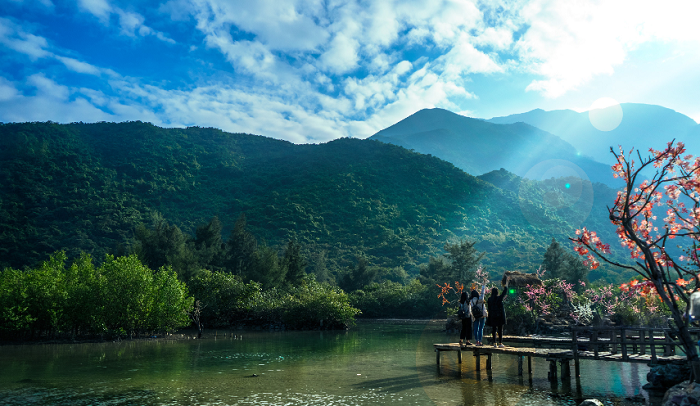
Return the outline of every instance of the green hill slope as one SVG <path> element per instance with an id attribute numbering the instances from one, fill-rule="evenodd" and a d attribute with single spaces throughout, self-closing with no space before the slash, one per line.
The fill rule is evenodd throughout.
<path id="1" fill-rule="evenodd" d="M 278 246 L 295 236 L 311 259 L 315 252 L 325 251 L 329 269 L 346 266 L 359 254 L 365 255 L 372 264 L 390 267 L 401 266 L 412 273 L 431 256 L 440 255 L 446 241 L 465 237 L 478 241 L 480 249 L 488 253 L 484 263 L 494 272 L 510 269 L 533 270 L 553 237 L 563 241 L 584 221 L 587 208 L 576 203 L 580 198 L 564 185 L 537 183 L 512 190 L 517 179 L 504 172 L 499 175 L 511 179 L 499 186 L 498 173 L 481 179 L 468 175 L 450 163 L 396 146 L 370 140 L 342 139 L 319 145 L 297 145 L 264 137 L 199 128 L 165 129 L 139 122 L 122 123 L 74 124 L 36 123 L 0 124 L 0 267 L 34 265 L 55 250 L 66 249 L 71 256 L 84 249 L 99 259 L 118 243 L 128 243 L 137 224 L 147 221 L 154 210 L 189 233 L 216 214 L 224 225 L 225 237 L 240 214 L 245 212 L 251 231 L 270 245 Z M 585 220 L 594 227 L 605 229 L 606 216 L 594 215 Z"/>

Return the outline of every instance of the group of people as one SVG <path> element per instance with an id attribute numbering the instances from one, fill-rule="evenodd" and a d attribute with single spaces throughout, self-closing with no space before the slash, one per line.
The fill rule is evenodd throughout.
<path id="1" fill-rule="evenodd" d="M 466 291 L 462 292 L 460 299 L 460 314 L 462 318 L 462 328 L 460 334 L 460 346 L 471 345 L 472 329 L 474 330 L 474 336 L 477 346 L 483 346 L 482 342 L 484 326 L 487 325 L 492 327 L 493 342 L 494 347 L 504 347 L 502 341 L 503 331 L 503 327 L 506 323 L 506 316 L 503 301 L 507 292 L 508 285 L 511 277 L 507 276 L 505 287 L 500 295 L 497 288 L 493 286 L 489 299 L 485 300 L 486 285 L 487 281 L 482 282 L 481 293 L 477 293 L 476 289 L 472 289 L 469 298 Z"/>

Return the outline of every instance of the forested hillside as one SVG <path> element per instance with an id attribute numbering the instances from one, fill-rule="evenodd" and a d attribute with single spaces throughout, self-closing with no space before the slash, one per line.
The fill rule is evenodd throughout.
<path id="1" fill-rule="evenodd" d="M 599 184 L 583 183 L 574 179 L 522 183 L 518 177 L 501 170 L 476 178 L 439 159 L 373 140 L 341 139 L 319 145 L 299 145 L 255 135 L 226 133 L 212 128 L 163 129 L 143 122 L 58 125 L 50 123 L 0 124 L 0 267 L 33 266 L 61 248 L 74 258 L 81 250 L 91 253 L 96 260 L 133 243 L 134 230 L 140 223 L 149 223 L 156 212 L 192 236 L 196 228 L 218 215 L 226 237 L 241 214 L 245 213 L 249 230 L 262 242 L 280 249 L 294 237 L 313 268 L 319 260 L 331 272 L 355 263 L 359 255 L 372 265 L 391 268 L 400 266 L 414 276 L 422 264 L 443 253 L 444 243 L 466 238 L 477 243 L 475 248 L 486 253 L 483 263 L 492 274 L 514 269 L 532 271 L 539 265 L 553 237 L 562 242 L 584 221 L 613 242 L 615 238 L 602 205 L 588 204 L 588 200 L 612 201 L 615 192 Z M 602 269 L 590 277 L 616 278 L 609 270 Z"/>

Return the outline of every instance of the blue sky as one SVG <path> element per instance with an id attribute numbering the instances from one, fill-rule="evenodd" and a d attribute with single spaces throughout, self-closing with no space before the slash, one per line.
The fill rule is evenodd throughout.
<path id="1" fill-rule="evenodd" d="M 640 0 L 563 1 L 559 0 L 507 1 L 380 0 L 366 1 L 267 1 L 179 0 L 157 1 L 76 0 L 0 0 L 0 122 L 30 121 L 83 122 L 141 120 L 161 126 L 203 126 L 275 137 L 297 143 L 322 142 L 345 136 L 365 138 L 423 108 L 439 107 L 473 117 L 487 118 L 528 111 L 536 108 L 585 110 L 600 97 L 609 97 L 619 101 L 662 105 L 700 121 L 700 31 L 697 27 L 700 4 L 695 0 L 657 2 Z"/>

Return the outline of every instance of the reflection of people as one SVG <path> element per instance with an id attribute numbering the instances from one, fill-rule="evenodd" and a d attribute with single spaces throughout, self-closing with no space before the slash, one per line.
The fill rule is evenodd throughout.
<path id="1" fill-rule="evenodd" d="M 470 305 L 473 306 L 477 306 L 481 309 L 482 313 L 482 317 L 473 317 L 473 321 L 474 325 L 476 345 L 479 346 L 483 345 L 482 341 L 484 325 L 487 316 L 487 312 L 484 303 L 484 298 L 486 285 L 485 281 L 482 286 L 480 295 L 477 294 L 476 290 L 472 290 L 471 294 Z"/>
<path id="2" fill-rule="evenodd" d="M 464 345 L 471 345 L 470 340 L 472 336 L 472 324 L 471 309 L 467 300 L 467 293 L 463 291 L 460 298 L 460 307 L 464 310 L 466 317 L 462 319 L 462 326 L 460 334 L 460 339 L 459 344 L 461 348 Z"/>
<path id="3" fill-rule="evenodd" d="M 506 294 L 510 278 L 508 275 L 506 278 L 506 284 L 501 295 L 498 295 L 498 289 L 495 287 L 492 288 L 491 294 L 488 300 L 488 305 L 489 315 L 486 324 L 492 327 L 493 347 L 505 347 L 502 343 L 503 327 L 506 322 L 506 316 L 503 301 Z M 498 332 L 498 343 L 496 340 L 496 335 Z"/>

